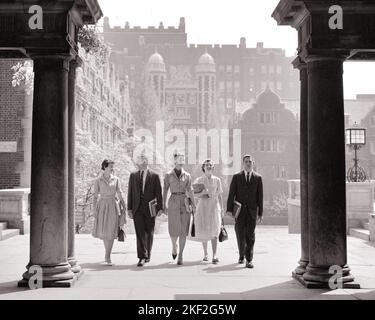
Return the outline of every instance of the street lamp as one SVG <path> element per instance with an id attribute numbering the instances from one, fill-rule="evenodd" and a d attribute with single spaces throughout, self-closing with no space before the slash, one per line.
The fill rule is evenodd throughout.
<path id="1" fill-rule="evenodd" d="M 346 129 L 346 143 L 349 147 L 355 151 L 354 166 L 350 168 L 347 173 L 347 180 L 350 182 L 364 182 L 366 179 L 366 174 L 364 169 L 360 165 L 359 167 L 358 151 L 362 146 L 366 145 L 366 128 L 359 127 L 356 122 L 353 127 Z"/>

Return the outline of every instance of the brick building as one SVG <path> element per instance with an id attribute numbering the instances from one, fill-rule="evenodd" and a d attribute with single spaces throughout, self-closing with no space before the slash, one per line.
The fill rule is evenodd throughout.
<path id="1" fill-rule="evenodd" d="M 125 79 L 121 80 L 118 72 L 113 64 L 106 62 L 99 65 L 95 57 L 81 50 L 80 55 L 83 61 L 82 67 L 77 69 L 76 88 L 76 123 L 77 129 L 90 132 L 92 141 L 96 143 L 99 149 L 106 143 L 118 143 L 124 140 L 132 130 L 134 123 L 130 108 L 128 83 Z M 33 95 L 26 92 L 26 86 L 12 86 L 12 79 L 14 72 L 11 68 L 18 63 L 23 63 L 23 60 L 0 60 L 0 189 L 17 188 L 30 188 L 31 150 L 32 103 Z"/>
<path id="2" fill-rule="evenodd" d="M 242 136 L 242 152 L 250 154 L 254 156 L 256 163 L 256 170 L 263 176 L 264 182 L 265 203 L 272 203 L 273 197 L 278 194 L 287 194 L 287 179 L 297 179 L 299 176 L 299 122 L 295 115 L 282 104 L 278 95 L 268 87 L 257 97 L 252 107 L 244 112 L 241 118 L 240 125 Z"/>
<path id="3" fill-rule="evenodd" d="M 20 60 L 2 59 L 0 61 L 0 189 L 5 189 L 20 186 L 30 186 L 31 144 L 31 123 L 32 101 L 32 95 L 27 95 L 24 87 L 12 87 L 13 68 Z"/>
<path id="4" fill-rule="evenodd" d="M 119 69 L 120 73 L 129 75 L 130 96 L 132 106 L 136 106 L 135 97 L 143 74 L 147 68 L 148 60 L 152 57 L 156 49 L 164 64 L 163 70 L 166 83 L 169 82 L 171 88 L 177 83 L 174 78 L 176 75 L 184 80 L 196 80 L 195 76 L 200 59 L 206 54 L 206 58 L 209 56 L 214 65 L 214 84 L 215 97 L 214 106 L 232 116 L 237 101 L 247 101 L 255 97 L 269 85 L 279 95 L 283 98 L 295 99 L 299 97 L 299 83 L 298 72 L 294 70 L 291 64 L 293 58 L 286 56 L 284 50 L 276 48 L 265 48 L 261 42 L 254 48 L 247 48 L 246 38 L 241 38 L 239 45 L 203 45 L 187 44 L 187 37 L 185 19 L 181 17 L 179 27 L 165 27 L 162 23 L 157 27 L 142 28 L 138 27 L 130 27 L 128 22 L 124 27 L 110 27 L 109 18 L 104 18 L 103 34 L 105 41 L 111 45 L 112 49 L 111 59 Z M 184 111 L 180 109 L 181 115 L 176 114 L 176 118 L 184 118 Z M 195 125 L 201 125 L 200 121 L 196 118 Z M 186 88 L 186 92 L 191 92 L 191 86 Z M 193 89 L 197 90 L 197 84 L 192 84 Z M 176 112 L 180 111 L 175 107 Z M 184 88 L 179 88 L 181 92 Z"/>

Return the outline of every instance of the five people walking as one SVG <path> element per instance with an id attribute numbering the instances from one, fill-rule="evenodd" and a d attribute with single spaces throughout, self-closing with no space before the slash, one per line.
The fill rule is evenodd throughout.
<path id="1" fill-rule="evenodd" d="M 222 230 L 224 215 L 223 190 L 221 179 L 213 175 L 214 167 L 213 161 L 209 159 L 202 164 L 203 175 L 198 178 L 193 182 L 190 174 L 183 169 L 185 159 L 183 153 L 175 152 L 174 157 L 174 168 L 164 175 L 164 190 L 162 191 L 159 175 L 149 169 L 147 156 L 142 155 L 137 158 L 138 170 L 130 174 L 129 181 L 127 203 L 127 211 L 129 218 L 133 219 L 136 235 L 137 246 L 138 266 L 142 267 L 151 260 L 156 217 L 166 213 L 168 217 L 168 229 L 172 245 L 172 258 L 177 260 L 177 265 L 183 265 L 183 255 L 187 239 L 203 243 L 203 261 L 209 261 L 208 248 L 208 241 L 212 244 L 212 263 L 216 264 L 220 262 L 217 255 L 218 239 Z M 262 177 L 253 170 L 254 161 L 250 155 L 244 155 L 243 160 L 243 170 L 233 176 L 230 186 L 226 209 L 228 215 L 235 217 L 235 227 L 239 256 L 238 262 L 242 265 L 246 261 L 246 268 L 253 268 L 253 262 L 256 223 L 262 221 L 263 207 L 263 188 Z M 102 164 L 102 172 L 95 182 L 94 195 L 95 220 L 92 236 L 103 240 L 105 248 L 105 261 L 106 265 L 112 265 L 111 254 L 114 240 L 118 237 L 119 229 L 124 229 L 126 222 L 125 205 L 119 180 L 113 173 L 114 169 L 114 161 L 105 160 Z"/>

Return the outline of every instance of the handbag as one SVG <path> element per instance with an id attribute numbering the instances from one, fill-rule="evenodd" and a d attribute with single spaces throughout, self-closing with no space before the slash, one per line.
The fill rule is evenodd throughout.
<path id="1" fill-rule="evenodd" d="M 228 234 L 225 228 L 224 224 L 222 224 L 219 236 L 219 242 L 223 242 L 228 240 Z"/>
<path id="2" fill-rule="evenodd" d="M 118 233 L 118 241 L 120 242 L 124 242 L 126 237 L 125 233 L 119 226 Z"/>

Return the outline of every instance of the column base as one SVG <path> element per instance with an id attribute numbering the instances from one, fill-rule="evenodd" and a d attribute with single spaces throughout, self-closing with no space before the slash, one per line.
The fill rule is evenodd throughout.
<path id="1" fill-rule="evenodd" d="M 318 289 L 332 289 L 330 286 L 330 280 L 332 277 L 336 277 L 336 274 L 329 274 L 329 268 L 322 268 L 307 266 L 306 271 L 303 275 L 299 274 L 295 272 L 292 273 L 293 278 L 294 278 L 307 288 Z M 354 277 L 350 274 L 350 270 L 348 266 L 344 266 L 342 269 L 342 276 L 340 280 L 342 285 L 342 289 L 360 289 L 360 285 L 354 281 Z M 337 283 L 337 277 L 334 282 Z"/>
<path id="2" fill-rule="evenodd" d="M 68 261 L 71 267 L 71 271 L 75 274 L 80 273 L 82 270 L 81 266 L 79 265 L 77 260 L 73 257 L 74 258 L 68 258 Z"/>
<path id="3" fill-rule="evenodd" d="M 300 275 L 302 275 L 307 272 L 308 261 L 304 260 L 301 259 L 299 262 L 299 266 L 294 270 L 293 274 Z"/>
<path id="4" fill-rule="evenodd" d="M 46 281 L 42 281 L 42 288 L 69 288 L 73 287 L 78 280 L 84 275 L 84 271 L 82 269 L 78 272 L 74 274 L 72 279 L 66 280 Z M 21 288 L 30 288 L 29 284 L 29 280 L 28 280 L 24 278 L 17 283 L 17 286 Z"/>

